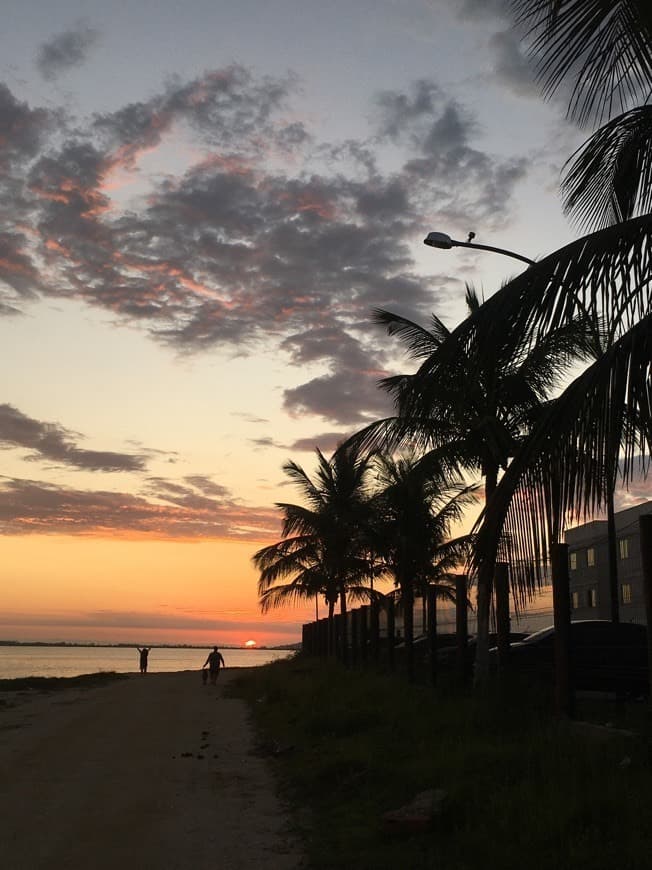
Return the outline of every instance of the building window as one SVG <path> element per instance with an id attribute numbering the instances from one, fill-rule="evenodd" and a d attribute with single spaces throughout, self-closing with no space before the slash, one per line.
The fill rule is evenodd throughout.
<path id="1" fill-rule="evenodd" d="M 631 584 L 627 583 L 623 583 L 621 586 L 621 600 L 623 604 L 630 604 L 632 601 L 632 588 Z"/>
<path id="2" fill-rule="evenodd" d="M 578 609 L 580 606 L 580 593 L 577 591 L 573 591 L 571 597 L 572 610 Z"/>
<path id="3" fill-rule="evenodd" d="M 620 538 L 619 541 L 619 551 L 620 559 L 623 560 L 629 558 L 630 552 L 630 542 L 629 538 Z"/>
<path id="4" fill-rule="evenodd" d="M 587 606 L 591 608 L 597 607 L 597 592 L 595 588 L 591 588 L 587 590 Z"/>
<path id="5" fill-rule="evenodd" d="M 596 556 L 594 547 L 587 548 L 587 566 L 591 567 L 595 566 L 595 556 Z"/>
<path id="6" fill-rule="evenodd" d="M 570 570 L 576 570 L 577 568 L 577 553 L 578 552 L 574 551 L 569 553 L 569 558 Z"/>

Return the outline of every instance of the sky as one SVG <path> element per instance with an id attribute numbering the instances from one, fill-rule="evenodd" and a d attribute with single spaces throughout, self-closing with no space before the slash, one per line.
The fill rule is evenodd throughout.
<path id="1" fill-rule="evenodd" d="M 453 326 L 463 317 L 465 281 L 488 297 L 523 266 L 490 253 L 426 249 L 422 239 L 431 229 L 540 257 L 578 237 L 562 214 L 558 191 L 560 169 L 583 135 L 565 120 L 562 102 L 543 104 L 501 0 L 268 0 L 189 0 L 184 4 L 167 0 L 51 0 L 47 5 L 5 0 L 6 31 L 0 63 L 0 338 L 4 361 L 0 375 L 0 639 L 240 644 L 250 639 L 272 645 L 296 641 L 315 608 L 290 608 L 261 615 L 251 554 L 280 537 L 278 502 L 297 500 L 281 469 L 290 458 L 313 471 L 316 446 L 328 455 L 343 438 L 392 409 L 378 379 L 415 367 L 371 319 L 372 309 L 384 308 L 425 323 L 433 311 Z"/>

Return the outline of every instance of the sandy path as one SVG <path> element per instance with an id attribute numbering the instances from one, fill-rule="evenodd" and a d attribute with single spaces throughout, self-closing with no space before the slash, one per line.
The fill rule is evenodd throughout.
<path id="1" fill-rule="evenodd" d="M 105 870 L 215 870 L 247 870 L 253 868 L 288 870 L 300 867 L 298 849 L 287 832 L 287 820 L 275 795 L 274 785 L 264 760 L 255 754 L 252 731 L 244 702 L 221 697 L 221 690 L 202 686 L 197 671 L 172 674 L 135 675 L 97 689 L 59 691 L 45 696 L 18 696 L 16 706 L 0 708 L 0 862 L 5 870 Z M 228 670 L 219 680 L 230 679 Z"/>

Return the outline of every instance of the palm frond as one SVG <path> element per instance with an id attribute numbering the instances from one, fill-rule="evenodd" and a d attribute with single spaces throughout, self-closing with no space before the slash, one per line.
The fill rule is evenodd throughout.
<path id="1" fill-rule="evenodd" d="M 319 511 L 315 510 L 291 503 L 276 503 L 276 507 L 283 511 L 284 515 L 282 529 L 282 536 L 287 537 L 298 535 L 307 535 L 314 534 L 317 525 L 319 521 Z"/>
<path id="2" fill-rule="evenodd" d="M 362 450 L 375 450 L 380 453 L 391 454 L 396 450 L 411 446 L 413 433 L 410 421 L 396 417 L 389 417 L 374 422 L 353 434 L 345 443 Z"/>
<path id="3" fill-rule="evenodd" d="M 303 468 L 295 462 L 291 460 L 283 465 L 283 471 L 300 490 L 306 499 L 317 509 L 322 503 L 322 494 Z"/>
<path id="4" fill-rule="evenodd" d="M 569 79 L 572 83 L 568 114 L 582 126 L 596 119 L 599 124 L 607 117 L 627 109 L 637 100 L 647 97 L 652 79 L 652 11 L 648 0 L 512 0 L 512 7 L 519 23 L 525 27 L 530 45 L 529 52 L 535 63 L 536 73 L 545 97 L 550 97 Z"/>
<path id="5" fill-rule="evenodd" d="M 579 316 L 604 325 L 608 343 L 631 326 L 652 307 L 652 213 L 589 234 L 552 253 L 506 284 L 485 302 L 477 314 L 469 317 L 452 332 L 451 338 L 432 360 L 422 366 L 423 373 L 444 368 L 455 355 L 472 344 L 478 331 L 484 329 L 487 319 L 528 337 L 533 347 L 546 334 L 554 332 Z"/>
<path id="6" fill-rule="evenodd" d="M 434 563 L 435 570 L 438 575 L 444 575 L 459 569 L 460 566 L 467 566 L 471 560 L 475 545 L 475 537 L 472 533 L 451 539 L 442 543 L 439 547 L 435 556 Z"/>
<path id="7" fill-rule="evenodd" d="M 360 587 L 373 576 L 373 568 L 367 555 L 368 542 L 367 527 L 367 481 L 372 459 L 353 445 L 342 445 L 329 460 L 317 449 L 317 470 L 313 480 L 298 463 L 291 461 L 284 466 L 285 473 L 300 489 L 309 506 L 278 502 L 277 506 L 283 513 L 282 540 L 256 552 L 252 559 L 259 572 L 258 588 L 260 604 L 264 610 L 281 605 L 288 600 L 322 593 L 330 604 L 334 603 L 339 595 L 346 595 L 349 586 Z M 275 585 L 280 579 L 292 577 L 291 583 Z"/>
<path id="8" fill-rule="evenodd" d="M 625 482 L 649 464 L 652 429 L 652 314 L 648 314 L 581 375 L 542 413 L 541 418 L 504 475 L 479 521 L 477 536 L 483 559 L 495 556 L 498 545 L 508 548 L 520 569 L 520 582 L 532 582 L 532 571 L 539 576 L 551 542 L 557 540 L 569 518 L 589 515 L 604 506 L 610 493 L 611 469 L 619 467 Z"/>
<path id="9" fill-rule="evenodd" d="M 262 594 L 259 599 L 259 603 L 262 613 L 266 613 L 271 610 L 290 605 L 298 605 L 310 599 L 315 597 L 315 592 L 304 587 L 298 584 L 290 583 L 285 585 L 275 586 L 269 589 Z"/>
<path id="10" fill-rule="evenodd" d="M 382 309 L 374 309 L 372 316 L 375 322 L 386 327 L 388 335 L 399 337 L 405 345 L 409 356 L 416 359 L 429 356 L 449 336 L 449 331 L 440 319 L 432 314 L 432 324 L 430 330 L 406 318 Z"/>
<path id="11" fill-rule="evenodd" d="M 652 212 L 652 106 L 642 105 L 614 118 L 593 134 L 569 160 L 561 186 L 565 212 L 573 218 L 578 226 L 599 228 L 632 218 L 637 211 L 644 213 Z"/>

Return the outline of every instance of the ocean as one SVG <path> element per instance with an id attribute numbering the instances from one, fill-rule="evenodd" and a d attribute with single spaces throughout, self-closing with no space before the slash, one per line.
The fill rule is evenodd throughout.
<path id="1" fill-rule="evenodd" d="M 129 673 L 139 671 L 139 657 L 136 648 L 118 647 L 6 646 L 0 646 L 0 679 L 13 679 L 31 676 L 54 677 L 69 677 L 106 671 Z M 199 670 L 205 661 L 211 648 L 159 648 L 153 647 L 149 655 L 149 672 L 171 672 L 187 670 Z M 221 648 L 226 667 L 231 668 L 258 666 L 293 655 L 293 651 L 260 649 L 235 649 Z"/>

